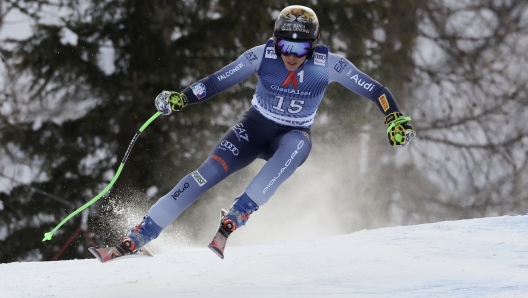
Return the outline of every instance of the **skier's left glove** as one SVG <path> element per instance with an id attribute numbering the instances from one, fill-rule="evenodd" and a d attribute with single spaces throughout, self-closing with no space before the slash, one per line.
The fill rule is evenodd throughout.
<path id="1" fill-rule="evenodd" d="M 385 123 L 388 127 L 387 132 L 389 140 L 391 146 L 405 146 L 411 142 L 415 138 L 416 133 L 409 123 L 411 119 L 410 117 L 405 117 L 399 112 L 392 112 L 385 117 Z"/>
<path id="2" fill-rule="evenodd" d="M 174 111 L 180 111 L 185 108 L 188 102 L 187 98 L 185 94 L 173 91 L 164 91 L 158 95 L 155 100 L 155 104 L 157 109 L 161 114 L 166 115 L 170 115 Z"/>

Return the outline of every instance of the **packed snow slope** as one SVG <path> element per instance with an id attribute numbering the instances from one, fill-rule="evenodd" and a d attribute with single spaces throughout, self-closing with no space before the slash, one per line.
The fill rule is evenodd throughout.
<path id="1" fill-rule="evenodd" d="M 207 248 L 161 251 L 153 257 L 133 258 L 118 260 L 103 264 L 93 259 L 49 262 L 33 262 L 0 264 L 0 296 L 5 297 L 230 297 L 528 297 L 528 216 L 504 216 L 498 217 L 359 231 L 351 234 L 324 238 L 295 240 L 244 246 L 227 246 L 225 259 L 221 260 Z"/>

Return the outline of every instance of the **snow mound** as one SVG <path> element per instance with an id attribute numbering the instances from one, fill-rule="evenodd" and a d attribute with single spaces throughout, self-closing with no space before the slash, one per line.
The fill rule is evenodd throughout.
<path id="1" fill-rule="evenodd" d="M 0 286 L 3 297 L 293 297 L 527 297 L 528 285 L 528 216 L 503 216 L 498 217 L 366 230 L 345 235 L 314 239 L 292 240 L 254 245 L 226 247 L 225 261 L 220 259 L 205 247 L 160 252 L 152 258 L 133 258 L 102 264 L 93 259 L 83 260 L 0 264 Z"/>

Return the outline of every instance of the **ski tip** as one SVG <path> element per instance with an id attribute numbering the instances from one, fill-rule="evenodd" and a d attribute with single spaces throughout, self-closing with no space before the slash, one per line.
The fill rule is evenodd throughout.
<path id="1" fill-rule="evenodd" d="M 98 250 L 94 247 L 91 247 L 87 249 L 97 258 L 95 259 L 99 260 L 100 262 L 104 262 L 102 260 L 102 257 Z"/>
<path id="2" fill-rule="evenodd" d="M 223 260 L 224 259 L 224 255 L 223 254 L 217 247 L 211 245 L 207 246 L 219 257 Z"/>

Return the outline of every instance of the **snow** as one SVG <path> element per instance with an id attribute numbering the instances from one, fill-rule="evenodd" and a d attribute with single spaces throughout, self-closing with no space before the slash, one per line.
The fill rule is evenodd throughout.
<path id="1" fill-rule="evenodd" d="M 78 35 L 70 29 L 66 27 L 63 27 L 60 32 L 59 35 L 61 36 L 60 43 L 64 45 L 68 45 L 77 46 L 78 42 Z"/>
<path id="2" fill-rule="evenodd" d="M 10 12 L 3 16 L 4 18 L 0 27 L 0 41 L 3 41 L 7 39 L 23 40 L 32 36 L 33 32 L 31 28 L 33 21 L 24 13 L 17 9 L 10 10 Z"/>
<path id="3" fill-rule="evenodd" d="M 344 235 L 312 239 L 299 239 L 252 245 L 228 246 L 223 261 L 205 247 L 180 249 L 166 247 L 157 252 L 153 258 L 138 258 L 119 260 L 103 264 L 93 259 L 47 262 L 35 262 L 0 264 L 0 285 L 3 297 L 294 297 L 524 297 L 528 291 L 528 216 L 504 216 L 486 218 L 366 230 Z"/>

